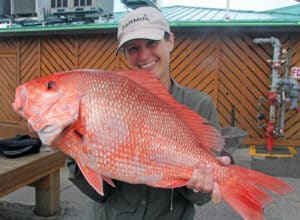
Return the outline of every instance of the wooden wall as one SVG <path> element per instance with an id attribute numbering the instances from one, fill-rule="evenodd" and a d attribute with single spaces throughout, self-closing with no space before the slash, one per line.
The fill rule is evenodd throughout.
<path id="1" fill-rule="evenodd" d="M 230 127 L 232 109 L 235 108 L 235 126 L 248 131 L 249 135 L 245 140 L 245 144 L 265 145 L 264 129 L 257 126 L 257 109 L 259 97 L 266 97 L 270 84 L 271 65 L 265 61 L 272 57 L 273 51 L 270 44 L 256 45 L 251 41 L 256 37 L 268 37 L 273 36 L 279 38 L 285 48 L 289 48 L 289 43 L 293 38 L 293 50 L 291 62 L 291 66 L 300 66 L 300 32 L 279 33 L 267 32 L 232 32 L 226 33 L 216 29 L 211 31 L 196 32 L 182 31 L 175 32 L 176 40 L 176 46 L 171 55 L 171 66 L 172 74 L 178 83 L 207 93 L 211 95 L 217 107 L 220 124 L 224 127 Z M 11 104 L 14 99 L 15 86 L 34 78 L 65 70 L 81 68 L 94 68 L 111 70 L 128 69 L 124 56 L 115 57 L 116 40 L 115 33 L 108 34 L 92 33 L 84 35 L 82 34 L 42 36 L 12 37 L 0 37 L 0 136 L 10 136 L 19 133 L 28 133 L 25 122 L 12 111 Z M 276 144 L 285 146 L 292 145 L 300 146 L 300 113 L 286 109 L 285 137 L 277 140 Z M 268 102 L 263 104 L 263 111 L 268 118 Z"/>

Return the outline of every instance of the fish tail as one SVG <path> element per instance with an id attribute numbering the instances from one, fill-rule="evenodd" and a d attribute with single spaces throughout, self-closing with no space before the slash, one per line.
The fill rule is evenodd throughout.
<path id="1" fill-rule="evenodd" d="M 263 212 L 263 208 L 267 205 L 275 201 L 271 196 L 262 190 L 262 187 L 278 195 L 283 195 L 294 190 L 294 188 L 285 182 L 281 180 L 271 176 L 249 169 L 241 167 L 234 165 L 230 165 L 229 170 L 230 168 L 231 176 L 225 181 L 220 181 L 219 184 L 223 199 L 235 210 L 245 219 L 255 219 L 255 220 L 264 218 Z"/>

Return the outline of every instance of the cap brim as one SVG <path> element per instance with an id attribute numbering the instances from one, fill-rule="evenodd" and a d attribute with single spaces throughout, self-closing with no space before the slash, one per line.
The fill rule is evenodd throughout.
<path id="1" fill-rule="evenodd" d="M 122 39 L 119 43 L 119 45 L 116 51 L 116 56 L 123 45 L 129 41 L 137 39 L 145 39 L 156 40 L 160 40 L 163 38 L 165 31 L 166 30 L 154 29 L 148 29 L 150 28 L 144 29 L 140 28 L 140 29 L 133 31 L 124 36 L 121 36 L 121 40 Z"/>

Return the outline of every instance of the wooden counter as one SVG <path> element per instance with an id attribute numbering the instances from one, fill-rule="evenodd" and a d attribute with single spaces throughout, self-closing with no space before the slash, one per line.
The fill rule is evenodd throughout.
<path id="1" fill-rule="evenodd" d="M 35 214 L 42 216 L 50 216 L 60 210 L 60 178 L 59 171 L 65 164 L 66 156 L 60 151 L 47 151 L 20 157 L 18 158 L 6 158 L 0 155 L 0 197 L 4 196 L 21 188 L 28 185 L 35 187 L 36 197 L 36 205 Z"/>

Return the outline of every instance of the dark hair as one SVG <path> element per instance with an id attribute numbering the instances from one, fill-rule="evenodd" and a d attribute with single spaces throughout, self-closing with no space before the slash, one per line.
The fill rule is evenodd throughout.
<path id="1" fill-rule="evenodd" d="M 164 35 L 164 39 L 167 41 L 171 40 L 170 39 L 170 33 L 166 31 L 165 31 Z"/>

